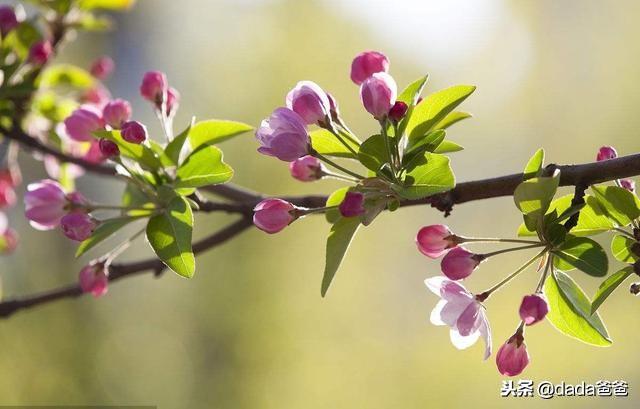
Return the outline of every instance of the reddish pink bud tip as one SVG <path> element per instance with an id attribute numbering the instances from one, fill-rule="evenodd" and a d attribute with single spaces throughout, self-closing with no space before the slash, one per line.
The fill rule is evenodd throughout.
<path id="1" fill-rule="evenodd" d="M 295 215 L 295 206 L 288 202 L 280 199 L 272 198 L 261 201 L 254 209 L 253 221 L 255 226 L 266 233 L 273 234 L 282 230 L 297 218 Z"/>
<path id="2" fill-rule="evenodd" d="M 343 217 L 355 217 L 361 215 L 365 213 L 364 202 L 365 199 L 363 194 L 359 192 L 352 192 L 350 191 L 346 193 L 345 197 L 339 206 L 339 211 Z"/>
<path id="3" fill-rule="evenodd" d="M 28 60 L 31 63 L 35 65 L 44 65 L 49 59 L 53 53 L 53 49 L 51 43 L 47 40 L 43 40 L 37 42 L 32 45 L 29 51 Z"/>
<path id="4" fill-rule="evenodd" d="M 545 298 L 542 294 L 534 294 L 532 295 L 528 295 L 523 298 L 519 311 L 519 315 L 526 325 L 532 325 L 544 319 L 550 309 Z"/>
<path id="5" fill-rule="evenodd" d="M 144 142 L 147 138 L 147 131 L 145 126 L 139 122 L 135 121 L 126 122 L 122 125 L 121 132 L 122 137 L 125 141 L 136 144 L 140 144 Z"/>
<path id="6" fill-rule="evenodd" d="M 107 158 L 115 157 L 120 155 L 120 150 L 116 143 L 110 140 L 102 138 L 104 139 L 100 139 L 99 144 L 100 151 L 103 156 Z"/>
<path id="7" fill-rule="evenodd" d="M 65 236 L 70 239 L 76 241 L 83 241 L 89 238 L 97 227 L 97 222 L 89 214 L 82 212 L 73 212 L 62 217 L 60 224 L 61 224 L 61 228 Z"/>
<path id="8" fill-rule="evenodd" d="M 110 57 L 106 56 L 102 56 L 93 62 L 90 69 L 90 73 L 96 78 L 102 80 L 106 79 L 113 71 L 115 67 L 115 63 Z"/>
<path id="9" fill-rule="evenodd" d="M 157 71 L 150 71 L 145 73 L 140 88 L 140 92 L 142 97 L 155 104 L 161 104 L 164 97 L 164 95 L 168 88 L 168 83 L 166 75 L 164 73 Z"/>
<path id="10" fill-rule="evenodd" d="M 108 289 L 108 273 L 103 264 L 99 263 L 97 264 L 87 265 L 79 272 L 79 283 L 83 292 L 90 293 L 97 298 L 107 293 Z"/>
<path id="11" fill-rule="evenodd" d="M 502 375 L 509 376 L 516 376 L 522 373 L 530 361 L 529 355 L 523 338 L 521 334 L 515 334 L 504 344 L 500 348 L 496 356 L 496 363 L 499 371 Z"/>
<path id="12" fill-rule="evenodd" d="M 631 192 L 635 193 L 635 182 L 631 179 L 621 179 L 620 182 L 620 186 L 625 189 Z"/>
<path id="13" fill-rule="evenodd" d="M 359 85 L 372 75 L 379 72 L 388 72 L 389 68 L 389 62 L 386 56 L 381 53 L 374 51 L 366 51 L 357 55 L 352 62 L 350 75 L 351 79 L 355 84 Z"/>
<path id="14" fill-rule="evenodd" d="M 15 204 L 17 200 L 17 196 L 15 192 L 14 187 L 11 183 L 4 180 L 0 180 L 0 208 L 11 207 Z"/>
<path id="15" fill-rule="evenodd" d="M 308 155 L 289 163 L 290 172 L 293 178 L 303 182 L 308 182 L 320 179 L 323 175 L 323 166 L 318 158 Z"/>
<path id="16" fill-rule="evenodd" d="M 599 150 L 597 156 L 597 161 L 602 161 L 612 159 L 618 157 L 617 152 L 614 147 L 608 146 L 602 146 Z"/>
<path id="17" fill-rule="evenodd" d="M 0 34 L 4 37 L 11 31 L 19 25 L 19 22 L 16 14 L 13 8 L 9 6 L 0 6 Z"/>
<path id="18" fill-rule="evenodd" d="M 441 267 L 443 274 L 452 280 L 461 280 L 471 275 L 478 266 L 482 260 L 482 257 L 469 251 L 463 247 L 459 246 L 454 248 L 445 255 L 441 262 Z"/>
<path id="19" fill-rule="evenodd" d="M 456 244 L 452 238 L 453 234 L 447 226 L 439 224 L 435 225 L 426 226 L 420 229 L 416 237 L 416 241 L 419 251 L 426 256 L 434 259 L 439 257 L 446 253 L 450 249 L 456 246 Z"/>
<path id="20" fill-rule="evenodd" d="M 393 106 L 389 112 L 389 118 L 394 121 L 398 122 L 403 119 L 407 112 L 408 108 L 407 104 L 401 101 L 397 101 Z"/>

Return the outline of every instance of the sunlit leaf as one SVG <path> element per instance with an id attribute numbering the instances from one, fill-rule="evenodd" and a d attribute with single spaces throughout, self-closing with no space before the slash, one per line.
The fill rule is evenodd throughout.
<path id="1" fill-rule="evenodd" d="M 629 276 L 634 275 L 634 270 L 633 266 L 627 266 L 612 275 L 602 282 L 598 289 L 591 306 L 591 313 L 594 314 L 601 305 Z"/>
<path id="2" fill-rule="evenodd" d="M 604 250 L 597 242 L 585 237 L 570 237 L 564 243 L 552 251 L 557 257 L 553 258 L 558 269 L 566 271 L 576 268 L 590 275 L 599 277 L 607 275 L 608 263 L 608 259 Z"/>
<path id="3" fill-rule="evenodd" d="M 360 225 L 360 220 L 356 217 L 340 218 L 336 223 L 332 225 L 327 241 L 326 250 L 326 261 L 321 288 L 321 296 L 325 296 L 332 281 L 336 273 L 339 268 L 352 240 Z"/>

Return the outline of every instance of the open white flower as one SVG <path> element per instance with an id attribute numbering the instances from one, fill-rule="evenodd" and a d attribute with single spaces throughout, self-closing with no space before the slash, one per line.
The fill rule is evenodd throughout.
<path id="1" fill-rule="evenodd" d="M 465 349 L 474 344 L 481 335 L 486 345 L 484 358 L 485 360 L 490 356 L 492 351 L 490 326 L 483 306 L 466 288 L 459 283 L 442 276 L 425 279 L 425 283 L 430 290 L 441 298 L 431 313 L 430 322 L 439 326 L 446 325 L 451 328 L 450 333 L 451 340 L 454 346 L 459 349 Z"/>

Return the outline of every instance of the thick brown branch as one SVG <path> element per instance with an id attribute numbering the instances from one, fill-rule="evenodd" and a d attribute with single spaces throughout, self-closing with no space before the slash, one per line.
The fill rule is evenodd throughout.
<path id="1" fill-rule="evenodd" d="M 67 286 L 23 297 L 16 298 L 0 302 L 0 317 L 6 318 L 20 310 L 30 308 L 62 299 L 78 297 L 84 294 L 78 284 Z M 193 251 L 197 254 L 218 246 L 231 239 L 247 229 L 252 225 L 251 219 L 244 217 L 215 233 L 193 244 Z M 113 264 L 110 268 L 109 281 L 113 282 L 123 278 L 147 272 L 154 272 L 157 276 L 167 267 L 159 260 L 154 258 L 133 263 Z"/>

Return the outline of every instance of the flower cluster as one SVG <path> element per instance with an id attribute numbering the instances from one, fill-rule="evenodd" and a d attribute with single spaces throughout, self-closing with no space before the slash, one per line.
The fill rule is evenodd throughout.
<path id="1" fill-rule="evenodd" d="M 21 182 L 21 175 L 19 169 L 14 162 L 14 158 L 9 158 L 8 168 L 0 169 L 0 254 L 10 254 L 16 249 L 18 242 L 18 234 L 13 228 L 9 227 L 8 219 L 3 211 L 15 205 L 17 198 L 15 189 Z M 0 12 L 0 18 L 2 17 Z"/>

